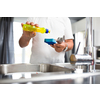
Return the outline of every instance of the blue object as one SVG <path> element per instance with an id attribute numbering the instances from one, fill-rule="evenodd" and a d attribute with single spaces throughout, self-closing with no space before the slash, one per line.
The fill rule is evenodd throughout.
<path id="1" fill-rule="evenodd" d="M 55 39 L 44 39 L 44 42 L 50 45 L 56 44 L 57 43 Z"/>

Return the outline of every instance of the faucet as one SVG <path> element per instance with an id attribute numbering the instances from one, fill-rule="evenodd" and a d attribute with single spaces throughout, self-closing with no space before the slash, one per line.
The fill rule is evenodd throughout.
<path id="1" fill-rule="evenodd" d="M 85 43 L 84 54 L 78 55 L 77 53 L 80 45 L 80 41 L 76 51 L 76 53 L 71 55 L 70 58 L 70 63 L 75 66 L 75 65 L 78 66 L 85 65 L 86 67 L 86 71 L 89 72 L 90 72 L 92 68 L 91 69 L 91 64 L 93 67 L 95 72 L 95 63 L 94 54 L 93 39 L 93 34 L 92 21 L 92 17 L 86 17 L 86 28 L 85 35 L 86 39 L 85 37 Z"/>
<path id="2" fill-rule="evenodd" d="M 93 64 L 92 62 L 93 67 L 93 71 L 95 71 L 95 48 L 93 44 L 94 44 L 93 37 L 93 31 L 94 33 L 93 28 L 93 18 L 91 17 L 86 17 L 86 33 L 85 31 L 86 39 L 86 43 L 84 44 L 86 44 L 84 49 L 84 53 L 85 53 L 91 56 L 92 60 L 93 58 Z M 88 71 L 90 67 L 88 64 L 87 66 L 88 70 L 87 68 Z"/>

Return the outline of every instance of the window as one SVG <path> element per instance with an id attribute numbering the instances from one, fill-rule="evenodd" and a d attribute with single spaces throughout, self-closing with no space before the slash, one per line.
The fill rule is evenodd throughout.
<path id="1" fill-rule="evenodd" d="M 14 53 L 15 59 L 15 63 L 29 63 L 30 61 L 31 49 L 32 43 L 32 39 L 30 42 L 28 46 L 23 48 L 22 49 L 19 45 L 19 40 L 22 34 L 22 31 L 21 22 L 15 22 L 14 20 L 13 24 L 13 28 L 14 38 Z"/>

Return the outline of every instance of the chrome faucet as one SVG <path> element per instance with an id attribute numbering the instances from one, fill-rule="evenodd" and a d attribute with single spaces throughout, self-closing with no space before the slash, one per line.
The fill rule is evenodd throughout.
<path id="1" fill-rule="evenodd" d="M 86 44 L 84 50 L 84 54 L 80 55 L 77 54 L 79 48 L 80 42 L 79 44 L 75 54 L 72 54 L 70 57 L 70 63 L 73 65 L 78 65 L 76 66 L 81 65 L 85 65 L 86 67 L 86 71 L 89 72 L 90 72 L 92 68 L 91 69 L 91 65 L 93 65 L 95 71 L 95 65 L 94 54 L 93 39 L 93 34 L 92 21 L 92 17 L 87 17 L 86 20 L 86 30 L 85 35 L 86 39 L 85 37 L 86 41 L 85 39 Z"/>
<path id="2" fill-rule="evenodd" d="M 86 17 L 86 30 L 85 34 L 86 38 L 86 44 L 84 49 L 84 53 L 85 53 L 89 55 L 90 55 L 93 60 L 93 65 L 92 63 L 93 67 L 93 71 L 95 71 L 95 47 L 92 45 L 94 44 L 93 37 L 93 31 L 94 33 L 93 28 L 93 18 L 91 17 Z M 91 67 L 89 66 L 86 67 L 89 68 Z M 86 69 L 88 70 L 90 69 Z"/>

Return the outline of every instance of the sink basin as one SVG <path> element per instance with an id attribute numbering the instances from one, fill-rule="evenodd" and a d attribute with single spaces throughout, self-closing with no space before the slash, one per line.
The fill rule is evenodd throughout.
<path id="1" fill-rule="evenodd" d="M 52 64 L 27 64 L 23 63 L 21 64 L 1 64 L 0 67 L 0 74 L 2 74 L 6 75 L 10 73 L 30 73 L 28 72 L 33 73 L 31 72 L 41 73 L 56 72 L 62 72 L 71 73 L 75 70 L 72 68 L 63 67 L 62 65 Z"/>
<path id="2" fill-rule="evenodd" d="M 73 69 L 73 70 L 78 66 L 74 66 L 69 63 L 55 63 L 55 65 L 62 67 L 68 68 L 69 69 Z"/>

